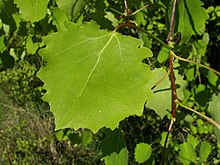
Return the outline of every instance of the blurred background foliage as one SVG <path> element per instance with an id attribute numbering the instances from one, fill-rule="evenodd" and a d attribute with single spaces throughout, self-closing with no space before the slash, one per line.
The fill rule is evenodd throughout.
<path id="1" fill-rule="evenodd" d="M 66 1 L 58 0 L 50 0 L 47 6 L 47 10 L 44 17 L 36 21 L 27 20 L 20 14 L 19 9 L 13 0 L 1 0 L 0 5 L 0 122 L 0 164 L 102 164 L 101 139 L 106 135 L 102 129 L 96 135 L 85 129 L 75 130 L 68 129 L 54 132 L 54 119 L 49 110 L 49 105 L 41 100 L 41 96 L 46 92 L 42 87 L 43 83 L 35 75 L 44 62 L 38 53 L 39 49 L 43 48 L 42 37 L 52 33 L 64 27 L 60 20 L 70 20 L 78 24 L 92 20 L 98 23 L 101 28 L 111 30 L 116 26 L 126 20 L 133 21 L 139 26 L 151 32 L 165 42 L 167 36 L 168 6 L 171 1 L 165 0 L 128 0 L 128 6 L 134 12 L 148 4 L 148 6 L 134 15 L 129 16 L 124 13 L 125 9 L 124 4 L 122 0 L 70 0 Z M 193 147 L 193 152 L 195 152 L 205 164 L 220 164 L 220 144 L 218 140 L 220 136 L 214 134 L 215 130 L 211 125 L 197 116 L 186 111 L 180 108 L 177 114 L 177 119 L 170 137 L 165 157 L 172 164 L 181 164 L 178 158 L 179 153 L 183 152 L 182 147 L 189 144 Z M 161 154 L 167 129 L 169 125 L 169 115 L 162 119 L 152 110 L 145 108 L 144 112 L 142 116 L 131 116 L 120 122 L 120 127 L 123 133 L 129 153 L 129 164 L 139 164 L 135 161 L 134 154 L 136 144 L 143 142 L 150 144 L 153 149 L 151 157 L 145 164 L 160 164 Z M 186 58 L 189 56 L 196 57 L 198 61 L 220 71 L 220 2 L 216 0 L 202 0 L 209 16 L 206 22 L 206 34 L 193 36 L 190 41 L 176 48 L 176 52 L 183 52 Z M 184 103 L 191 107 L 197 106 L 204 113 L 211 115 L 208 109 L 211 96 L 219 93 L 219 78 L 211 72 L 183 62 L 178 62 L 177 68 L 180 74 L 184 74 L 184 78 L 188 83 L 187 90 L 184 91 Z M 145 46 L 149 48 L 153 51 L 154 56 L 146 62 L 150 64 L 152 68 L 166 67 L 166 58 L 159 43 L 147 37 L 144 33 L 136 32 L 132 29 L 126 28 L 122 28 L 120 32 L 124 34 L 133 36 L 143 40 Z M 204 145 L 209 151 L 207 158 L 203 158 L 199 155 Z M 195 48 L 199 46 L 202 52 L 197 53 Z"/>

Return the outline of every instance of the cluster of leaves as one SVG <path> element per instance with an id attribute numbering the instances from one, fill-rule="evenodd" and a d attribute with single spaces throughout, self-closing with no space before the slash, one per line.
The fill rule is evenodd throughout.
<path id="1" fill-rule="evenodd" d="M 172 1 L 168 0 L 162 1 L 149 0 L 147 6 L 144 0 L 136 1 L 130 1 L 112 0 L 95 0 L 91 1 L 83 0 L 35 0 L 28 2 L 20 0 L 4 0 L 0 2 L 1 14 L 1 23 L 0 42 L 1 64 L 4 68 L 13 65 L 13 61 L 23 60 L 27 56 L 42 56 L 44 63 L 37 75 L 44 83 L 44 87 L 47 91 L 43 98 L 48 102 L 55 118 L 56 130 L 61 130 L 62 139 L 69 139 L 73 144 L 78 143 L 85 145 L 90 142 L 92 134 L 86 131 L 80 135 L 67 130 L 71 128 L 77 130 L 84 127 L 95 133 L 102 129 L 104 136 L 101 140 L 101 148 L 103 160 L 107 164 L 144 163 L 157 164 L 160 157 L 166 136 L 165 132 L 169 123 L 172 99 L 169 79 L 167 78 L 151 91 L 151 87 L 167 73 L 166 64 L 170 52 L 165 45 L 161 46 L 166 40 L 169 30 L 170 19 L 172 12 Z M 220 119 L 217 109 L 219 108 L 219 101 L 220 78 L 211 70 L 207 70 L 197 65 L 181 60 L 183 58 L 206 65 L 210 65 L 217 69 L 217 57 L 213 52 L 213 48 L 217 48 L 219 41 L 219 33 L 211 28 L 219 26 L 219 5 L 214 1 L 209 2 L 198 0 L 178 0 L 174 30 L 174 51 L 180 58 L 174 62 L 174 73 L 175 73 L 178 98 L 186 105 L 212 117 L 219 123 Z M 170 137 L 165 157 L 169 162 L 186 164 L 195 163 L 207 163 L 218 164 L 220 157 L 220 149 L 218 141 L 220 137 L 219 131 L 197 116 L 188 112 L 179 106 L 177 113 L 175 125 Z M 125 22 L 143 28 L 147 33 L 128 27 L 121 27 Z M 143 9 L 132 15 L 125 6 L 134 11 Z M 117 26 L 121 28 L 116 28 L 120 33 L 113 29 Z M 150 128 L 157 130 L 150 132 Z M 39 64 L 35 67 L 39 70 Z M 142 8 L 145 4 L 146 8 Z"/>
<path id="2" fill-rule="evenodd" d="M 35 75 L 36 71 L 36 68 L 30 65 L 30 63 L 24 60 L 23 60 L 16 63 L 13 68 L 6 69 L 1 72 L 0 73 L 0 84 L 2 87 L 1 91 L 2 90 L 9 96 L 14 99 L 15 102 L 20 105 L 24 105 L 26 103 L 30 101 L 37 100 L 41 97 L 41 89 L 36 87 L 40 84 L 39 80 L 38 80 Z"/>

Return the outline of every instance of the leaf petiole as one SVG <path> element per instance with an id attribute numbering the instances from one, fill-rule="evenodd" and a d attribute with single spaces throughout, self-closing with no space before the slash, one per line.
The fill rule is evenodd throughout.
<path id="1" fill-rule="evenodd" d="M 215 126 L 220 130 L 220 124 L 219 124 L 210 118 L 203 114 L 187 106 L 183 104 L 178 100 L 176 100 L 176 103 L 180 105 L 182 107 L 195 113 L 203 118 Z"/>
<path id="2" fill-rule="evenodd" d="M 205 68 L 214 72 L 219 75 L 220 75 L 220 72 L 217 71 L 207 66 L 194 61 L 179 57 L 180 56 L 175 55 L 175 54 L 172 50 L 171 53 L 176 59 L 187 62 L 195 64 L 201 67 Z"/>

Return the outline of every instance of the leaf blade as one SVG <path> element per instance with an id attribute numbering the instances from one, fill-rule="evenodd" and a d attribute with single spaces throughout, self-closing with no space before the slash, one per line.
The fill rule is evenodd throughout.
<path id="1" fill-rule="evenodd" d="M 149 159 L 151 155 L 152 150 L 150 145 L 146 143 L 141 143 L 137 144 L 137 145 L 135 149 L 135 160 L 139 163 L 143 163 Z"/>
<path id="2" fill-rule="evenodd" d="M 49 2 L 49 0 L 30 0 L 32 1 L 28 0 L 15 0 L 15 4 L 16 3 L 20 10 L 20 12 L 25 18 L 26 19 L 30 21 L 35 22 L 40 20 L 44 18 L 46 14 L 47 10 L 47 6 Z"/>
<path id="3" fill-rule="evenodd" d="M 130 37 L 126 37 L 114 32 L 109 32 L 98 29 L 96 23 L 89 23 L 82 27 L 72 26 L 46 37 L 44 41 L 48 46 L 40 52 L 48 64 L 39 71 L 38 76 L 44 81 L 47 92 L 43 98 L 50 103 L 51 110 L 54 114 L 56 122 L 56 129 L 67 128 L 71 127 L 76 129 L 81 128 L 89 128 L 95 132 L 99 129 L 104 126 L 115 128 L 120 120 L 131 114 L 141 114 L 144 103 L 151 95 L 150 89 L 146 89 L 145 84 L 150 77 L 151 73 L 149 67 L 141 62 L 146 55 L 151 57 L 151 51 L 146 48 L 139 48 L 142 42 Z M 72 39 L 70 36 L 74 36 Z M 55 83 L 61 85 L 55 85 Z"/>

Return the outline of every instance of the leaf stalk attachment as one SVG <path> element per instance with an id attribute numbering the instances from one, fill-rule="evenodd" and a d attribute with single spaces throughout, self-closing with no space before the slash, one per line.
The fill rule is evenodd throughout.
<path id="1" fill-rule="evenodd" d="M 193 112 L 200 116 L 204 119 L 211 123 L 211 124 L 215 126 L 220 130 L 220 124 L 219 124 L 210 118 L 203 114 L 187 106 L 183 104 L 178 100 L 175 101 L 179 104 L 177 105 L 179 105 L 184 108 Z"/>

